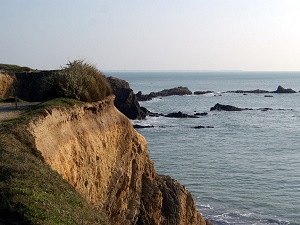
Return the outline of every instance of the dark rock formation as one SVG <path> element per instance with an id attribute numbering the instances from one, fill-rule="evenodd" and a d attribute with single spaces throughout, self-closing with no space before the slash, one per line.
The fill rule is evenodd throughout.
<path id="1" fill-rule="evenodd" d="M 107 77 L 107 81 L 108 80 L 110 84 L 114 95 L 116 96 L 114 104 L 115 104 L 116 108 L 120 111 L 130 119 L 144 119 L 146 115 L 141 109 L 137 98 L 132 89 L 130 89 L 129 83 L 124 80 L 119 79 L 114 77 Z"/>
<path id="2" fill-rule="evenodd" d="M 163 114 L 155 113 L 150 111 L 144 107 L 140 107 L 140 108 L 146 116 L 154 117 L 165 116 Z"/>
<path id="3" fill-rule="evenodd" d="M 145 126 L 137 124 L 134 124 L 133 127 L 137 129 L 144 128 L 154 128 L 154 126 L 152 125 L 147 125 Z"/>
<path id="4" fill-rule="evenodd" d="M 175 95 L 190 95 L 193 93 L 186 87 L 175 87 L 177 88 L 165 89 L 164 90 L 157 92 L 151 92 L 150 94 L 146 95 L 144 95 L 140 92 L 137 93 L 138 100 L 140 101 L 144 101 L 151 100 L 153 98 L 161 96 L 162 97 L 170 96 Z"/>
<path id="5" fill-rule="evenodd" d="M 251 93 L 257 94 L 266 93 L 270 93 L 269 91 L 257 89 L 255 90 L 250 90 L 246 91 L 248 90 L 243 90 L 229 91 L 226 93 L 238 93 L 242 94 Z"/>
<path id="6" fill-rule="evenodd" d="M 211 93 L 215 93 L 212 91 L 196 91 L 195 90 L 194 95 L 202 95 Z"/>
<path id="7" fill-rule="evenodd" d="M 211 128 L 215 128 L 212 126 L 204 126 L 200 125 L 198 126 L 192 127 L 196 129 Z"/>
<path id="8" fill-rule="evenodd" d="M 259 90 L 261 89 L 251 90 L 244 90 L 228 91 L 224 93 L 238 93 L 242 94 L 251 93 L 257 94 L 268 93 L 295 93 L 297 92 L 293 90 L 289 88 L 290 89 L 286 89 L 281 86 L 278 86 L 277 90 L 275 91 Z M 269 97 L 271 96 L 266 96 Z"/>
<path id="9" fill-rule="evenodd" d="M 169 89 L 165 89 L 159 92 L 152 92 L 148 95 L 151 97 L 155 97 L 162 96 L 162 97 L 174 95 L 189 95 L 193 93 L 186 87 L 180 87 L 182 86 L 174 88 Z"/>
<path id="10" fill-rule="evenodd" d="M 234 106 L 228 105 L 224 105 L 217 103 L 215 106 L 210 108 L 210 111 L 215 111 L 213 110 L 220 111 L 242 111 L 247 109 L 239 108 Z"/>
<path id="11" fill-rule="evenodd" d="M 202 225 L 211 224 L 209 220 L 205 220 L 194 211 L 198 211 L 197 210 L 191 194 L 187 192 L 187 190 L 176 181 L 169 176 L 161 175 L 158 175 L 154 181 L 152 181 L 144 176 L 143 179 L 142 199 L 143 205 L 140 210 L 142 215 L 138 219 L 137 224 L 141 225 L 144 224 L 159 224 L 164 225 L 179 224 Z M 163 216 L 162 221 L 159 217 L 159 215 L 157 212 L 159 208 Z M 186 206 L 182 207 L 181 202 L 185 202 Z"/>
<path id="12" fill-rule="evenodd" d="M 143 95 L 141 91 L 140 90 L 137 94 L 136 92 L 136 96 L 139 102 L 140 101 L 148 101 L 153 100 L 151 99 L 153 98 L 148 95 Z"/>
<path id="13" fill-rule="evenodd" d="M 293 91 L 295 90 L 289 88 L 287 89 L 283 88 L 282 86 L 278 86 L 277 90 L 272 93 L 296 93 L 296 91 Z"/>
<path id="14" fill-rule="evenodd" d="M 196 113 L 193 115 L 198 116 L 207 116 L 209 114 L 206 112 L 202 113 Z"/>
<path id="15" fill-rule="evenodd" d="M 199 118 L 199 117 L 194 115 L 190 115 L 183 113 L 180 111 L 178 112 L 170 113 L 166 115 L 165 116 L 165 117 L 178 118 Z"/>
<path id="16" fill-rule="evenodd" d="M 274 97 L 271 95 L 266 95 L 263 97 Z"/>
<path id="17" fill-rule="evenodd" d="M 262 111 L 266 111 L 273 110 L 272 108 L 259 108 L 258 110 Z"/>
<path id="18" fill-rule="evenodd" d="M 215 111 L 213 110 L 220 111 L 237 111 L 254 110 L 264 111 L 277 110 L 294 110 L 292 109 L 275 109 L 266 107 L 264 108 L 258 108 L 254 109 L 250 108 L 239 108 L 234 106 L 228 105 L 222 105 L 218 103 L 213 107 L 211 107 L 210 111 Z"/>

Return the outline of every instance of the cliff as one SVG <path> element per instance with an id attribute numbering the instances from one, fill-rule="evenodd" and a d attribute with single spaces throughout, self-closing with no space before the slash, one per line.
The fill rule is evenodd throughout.
<path id="1" fill-rule="evenodd" d="M 155 172 L 153 163 L 149 157 L 146 140 L 134 130 L 130 121 L 116 109 L 113 103 L 115 97 L 110 97 L 100 102 L 65 108 L 44 109 L 43 115 L 29 122 L 28 131 L 33 136 L 34 144 L 41 153 L 45 161 L 52 169 L 56 171 L 76 189 L 78 193 L 86 199 L 88 203 L 107 215 L 112 224 L 185 224 L 207 224 L 196 209 L 195 203 L 190 193 L 175 180 L 168 176 L 160 176 Z"/>
<path id="2" fill-rule="evenodd" d="M 14 78 L 12 77 L 14 76 L 6 72 L 1 72 L 0 70 L 0 98 L 2 98 L 9 97 L 12 93 L 13 95 L 13 86 L 12 86 Z"/>

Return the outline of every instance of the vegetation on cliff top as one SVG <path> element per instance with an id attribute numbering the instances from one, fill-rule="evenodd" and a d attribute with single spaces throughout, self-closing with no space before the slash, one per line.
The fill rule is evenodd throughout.
<path id="1" fill-rule="evenodd" d="M 89 204 L 76 192 L 74 188 L 57 173 L 50 168 L 45 162 L 39 151 L 35 147 L 33 138 L 26 130 L 27 122 L 39 115 L 46 109 L 53 107 L 62 107 L 80 103 L 80 102 L 68 99 L 56 99 L 52 101 L 39 104 L 16 119 L 1 122 L 0 131 L 0 224 L 109 224 L 107 217 Z"/>
<path id="2" fill-rule="evenodd" d="M 60 97 L 76 99 L 81 101 L 90 102 L 99 101 L 112 94 L 112 91 L 109 83 L 104 75 L 95 66 L 88 63 L 83 60 L 76 60 L 67 63 L 66 66 L 62 67 L 58 70 L 41 71 L 33 70 L 28 67 L 23 67 L 15 65 L 4 64 L 0 64 L 0 70 L 4 71 L 14 76 L 13 88 L 14 92 L 11 96 L 17 96 L 27 101 L 44 101 Z"/>
<path id="3" fill-rule="evenodd" d="M 71 98 L 87 102 L 93 102 L 102 100 L 108 96 L 112 93 L 110 85 L 103 74 L 94 66 L 85 62 L 82 60 L 76 60 L 69 63 L 59 71 L 50 76 L 45 77 L 42 82 L 41 87 L 44 96 L 48 98 L 59 97 L 64 97 Z"/>
<path id="4" fill-rule="evenodd" d="M 9 72 L 27 72 L 34 71 L 34 70 L 28 67 L 24 67 L 16 65 L 10 64 L 0 64 L 0 70 L 6 71 Z"/>

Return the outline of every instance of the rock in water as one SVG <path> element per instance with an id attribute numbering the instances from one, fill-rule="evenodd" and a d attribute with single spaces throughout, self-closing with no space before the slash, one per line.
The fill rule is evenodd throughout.
<path id="1" fill-rule="evenodd" d="M 132 89 L 130 89 L 129 83 L 124 80 L 119 79 L 114 77 L 107 77 L 107 81 L 108 80 L 110 84 L 114 95 L 116 96 L 114 104 L 118 109 L 120 111 L 130 119 L 143 119 L 147 116 L 146 115 L 140 108 L 137 97 L 136 96 Z"/>
<path id="2" fill-rule="evenodd" d="M 137 129 L 144 128 L 154 128 L 154 126 L 152 125 L 144 125 L 134 124 L 133 127 Z"/>
<path id="3" fill-rule="evenodd" d="M 178 112 L 170 113 L 165 116 L 165 117 L 178 118 L 199 118 L 199 117 L 194 115 L 190 115 L 183 113 L 180 111 Z"/>
<path id="4" fill-rule="evenodd" d="M 209 114 L 206 112 L 202 113 L 196 113 L 193 115 L 198 116 L 207 116 Z"/>
<path id="5" fill-rule="evenodd" d="M 192 127 L 196 129 L 211 128 L 215 128 L 212 126 L 206 126 L 200 125 L 198 126 Z"/>
<path id="6" fill-rule="evenodd" d="M 215 93 L 212 91 L 196 91 L 195 90 L 194 95 L 202 95 L 206 94 Z"/>
<path id="7" fill-rule="evenodd" d="M 211 107 L 210 111 L 215 111 L 213 110 L 220 111 L 242 111 L 246 109 L 235 107 L 236 106 L 227 105 L 223 105 L 218 103 L 213 107 Z"/>
<path id="8" fill-rule="evenodd" d="M 165 89 L 161 91 L 157 92 L 151 92 L 150 94 L 146 95 L 144 95 L 140 92 L 137 93 L 139 102 L 140 101 L 145 101 L 153 99 L 151 98 L 159 97 L 163 97 L 175 95 L 191 95 L 192 93 L 187 87 L 183 87 L 179 86 L 181 87 L 177 87 L 169 89 Z"/>
<path id="9" fill-rule="evenodd" d="M 277 90 L 272 93 L 296 93 L 296 91 L 293 91 L 295 90 L 289 88 L 287 89 L 283 88 L 282 86 L 278 86 Z"/>

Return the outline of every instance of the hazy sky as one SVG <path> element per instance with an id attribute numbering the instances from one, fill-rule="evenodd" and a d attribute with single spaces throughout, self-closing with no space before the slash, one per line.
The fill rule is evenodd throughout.
<path id="1" fill-rule="evenodd" d="M 85 59 L 95 65 L 101 70 L 235 70 L 300 71 L 300 0 L 150 0 L 19 0 L 0 0 L 0 63 L 6 63 L 22 65 L 38 69 L 56 69 L 74 59 Z"/>

